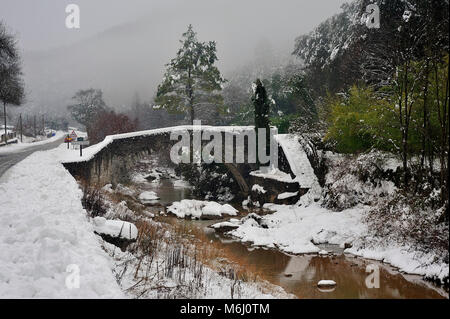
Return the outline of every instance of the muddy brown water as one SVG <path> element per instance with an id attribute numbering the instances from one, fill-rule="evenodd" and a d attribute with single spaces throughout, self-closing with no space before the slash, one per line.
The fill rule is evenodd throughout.
<path id="1" fill-rule="evenodd" d="M 341 299 L 356 298 L 396 298 L 401 299 L 448 298 L 448 292 L 424 280 L 420 276 L 404 274 L 386 264 L 345 254 L 339 247 L 332 245 L 322 245 L 321 248 L 334 253 L 323 257 L 316 254 L 297 255 L 299 256 L 289 255 L 277 250 L 250 246 L 228 237 L 217 233 L 208 226 L 218 221 L 202 221 L 177 219 L 173 217 L 166 217 L 177 223 L 190 227 L 196 227 L 201 229 L 210 241 L 232 252 L 231 257 L 239 261 L 240 265 L 246 266 L 250 269 L 256 269 L 259 273 L 263 274 L 263 278 L 275 285 L 281 286 L 285 291 L 301 298 L 337 298 Z M 139 186 L 144 189 L 155 191 L 161 198 L 158 203 L 165 205 L 191 197 L 191 193 L 188 188 L 180 187 L 174 187 L 170 180 L 161 180 L 161 183 L 146 183 Z M 370 264 L 378 265 L 380 272 L 379 288 L 367 288 L 366 283 L 367 274 L 366 267 Z M 319 289 L 316 284 L 321 280 L 333 280 L 338 284 L 332 289 Z"/>

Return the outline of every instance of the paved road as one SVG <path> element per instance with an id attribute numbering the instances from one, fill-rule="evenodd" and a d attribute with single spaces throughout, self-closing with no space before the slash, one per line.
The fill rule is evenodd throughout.
<path id="1" fill-rule="evenodd" d="M 45 144 L 32 147 L 19 151 L 8 153 L 0 153 L 0 177 L 10 168 L 30 155 L 34 152 L 37 151 L 49 150 L 54 148 L 58 146 L 63 142 L 63 138 L 59 139 L 59 140 Z"/>

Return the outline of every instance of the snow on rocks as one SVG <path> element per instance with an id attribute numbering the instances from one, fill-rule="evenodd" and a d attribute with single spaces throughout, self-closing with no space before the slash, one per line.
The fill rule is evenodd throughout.
<path id="1" fill-rule="evenodd" d="M 298 194 L 298 192 L 284 192 L 286 193 L 279 194 L 277 197 L 277 199 L 281 200 L 297 196 Z"/>
<path id="2" fill-rule="evenodd" d="M 239 228 L 239 226 L 244 224 L 248 226 L 255 227 L 269 228 L 269 226 L 275 227 L 278 221 L 271 219 L 262 217 L 255 213 L 251 213 L 239 220 L 233 218 L 227 221 L 214 224 L 209 227 L 213 228 L 216 232 L 222 232 L 226 233 Z"/>
<path id="3" fill-rule="evenodd" d="M 179 218 L 184 218 L 189 217 L 193 219 L 220 219 L 223 215 L 236 216 L 238 211 L 228 204 L 222 205 L 216 202 L 211 201 L 189 200 L 184 200 L 175 202 L 167 208 L 167 212 L 173 214 Z"/>
<path id="4" fill-rule="evenodd" d="M 368 236 L 367 224 L 362 221 L 368 207 L 360 206 L 344 210 L 340 212 L 334 212 L 319 206 L 319 202 L 306 206 L 265 204 L 264 208 L 275 210 L 273 214 L 261 216 L 252 213 L 233 223 L 237 228 L 228 232 L 228 234 L 245 242 L 250 243 L 254 246 L 262 246 L 279 249 L 285 252 L 294 254 L 311 253 L 325 254 L 327 252 L 316 246 L 320 244 L 333 244 L 345 248 L 344 252 L 369 259 L 379 260 L 398 268 L 404 272 L 442 280 L 449 276 L 449 265 L 444 263 L 436 262 L 437 256 L 432 253 L 422 253 L 404 244 L 400 245 L 393 243 L 386 244 L 371 242 Z M 221 225 L 216 225 L 219 230 Z"/>
<path id="5" fill-rule="evenodd" d="M 262 178 L 267 179 L 271 179 L 276 180 L 282 182 L 286 182 L 290 183 L 294 182 L 294 179 L 287 173 L 283 172 L 276 168 L 273 168 L 273 167 L 265 171 L 259 170 L 258 170 L 250 172 L 250 175 L 253 176 Z"/>
<path id="6" fill-rule="evenodd" d="M 117 220 L 108 220 L 102 217 L 95 217 L 93 221 L 94 225 L 94 230 L 96 233 L 110 236 L 114 238 L 119 238 L 127 240 L 135 240 L 138 234 L 138 230 L 134 224 L 128 222 Z"/>
<path id="7" fill-rule="evenodd" d="M 132 189 L 128 187 L 121 184 L 117 184 L 116 188 L 116 192 L 127 196 L 134 197 L 136 192 Z"/>
<path id="8" fill-rule="evenodd" d="M 48 151 L 34 153 L 10 169 L 0 180 L 0 200 L 1 204 L 0 223 L 0 298 L 122 298 L 123 294 L 113 275 L 111 260 L 101 248 L 98 236 L 94 235 L 94 226 L 88 221 L 86 212 L 81 205 L 82 192 L 75 180 L 58 162 L 61 155 L 68 151 L 64 144 L 58 148 Z M 80 271 L 80 285 L 78 289 L 70 289 L 65 280 L 75 271 Z"/>
<path id="9" fill-rule="evenodd" d="M 251 214 L 241 219 L 241 225 L 236 229 L 230 232 L 230 235 L 239 238 L 244 242 L 249 242 L 256 246 L 277 247 L 281 250 L 290 253 L 317 253 L 322 250 L 316 245 L 321 243 L 338 244 L 349 242 L 357 235 L 361 235 L 365 233 L 366 227 L 361 220 L 361 211 L 357 209 L 349 210 L 338 213 L 333 213 L 317 204 L 313 204 L 307 207 L 302 207 L 270 204 L 266 204 L 264 207 L 277 212 L 264 216 L 254 216 Z"/>
<path id="10" fill-rule="evenodd" d="M 344 251 L 364 258 L 382 261 L 391 265 L 406 273 L 411 274 L 422 275 L 430 279 L 439 279 L 442 283 L 449 275 L 449 265 L 442 263 L 436 263 L 436 255 L 432 253 L 427 253 L 419 252 L 406 245 L 401 245 L 391 244 L 388 246 L 380 244 L 375 246 L 365 247 L 364 248 L 356 246 L 347 249 Z"/>
<path id="11" fill-rule="evenodd" d="M 112 184 L 106 184 L 106 185 L 102 187 L 102 190 L 109 193 L 113 193 L 114 191 L 112 187 Z"/>
<path id="12" fill-rule="evenodd" d="M 156 192 L 152 191 L 144 191 L 146 192 L 142 192 L 139 196 L 139 200 L 143 203 L 146 204 L 144 203 L 152 202 L 156 200 L 160 199 Z"/>
<path id="13" fill-rule="evenodd" d="M 265 188 L 257 184 L 256 184 L 252 186 L 252 190 L 253 192 L 262 193 L 262 194 L 266 193 L 266 190 L 264 189 Z"/>
<path id="14" fill-rule="evenodd" d="M 331 280 L 320 280 L 317 284 L 318 287 L 321 288 L 326 288 L 335 287 L 337 285 L 335 281 Z"/>
<path id="15" fill-rule="evenodd" d="M 298 136 L 291 134 L 279 134 L 275 136 L 275 138 L 281 147 L 289 163 L 291 169 L 295 176 L 296 176 L 295 181 L 297 181 L 302 188 L 312 188 L 316 184 L 318 184 L 318 180 L 310 163 L 306 153 L 300 143 Z"/>
<path id="16" fill-rule="evenodd" d="M 112 219 L 117 218 L 127 220 L 131 220 L 135 217 L 135 213 L 131 210 L 128 208 L 127 203 L 126 201 L 121 201 L 121 202 L 117 204 L 109 203 L 109 207 L 106 214 L 103 216 L 108 219 Z"/>
<path id="17" fill-rule="evenodd" d="M 239 226 L 240 225 L 229 221 L 226 222 L 216 223 L 216 224 L 209 226 L 212 228 L 216 231 L 221 232 L 227 232 L 238 228 Z"/>
<path id="18" fill-rule="evenodd" d="M 153 172 L 144 177 L 145 179 L 145 180 L 157 183 L 161 180 L 162 175 L 163 174 L 155 170 L 153 170 Z"/>

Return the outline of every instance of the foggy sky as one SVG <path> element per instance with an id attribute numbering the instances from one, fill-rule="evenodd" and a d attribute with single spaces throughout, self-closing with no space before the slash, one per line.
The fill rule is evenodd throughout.
<path id="1" fill-rule="evenodd" d="M 344 0 L 324 0 L 320 1 L 300 0 L 124 0 L 0 0 L 0 18 L 18 38 L 23 57 L 26 87 L 29 96 L 28 107 L 46 110 L 64 109 L 74 92 L 81 88 L 96 87 L 104 90 L 106 102 L 116 108 L 128 104 L 136 91 L 146 100 L 152 97 L 164 71 L 164 64 L 175 56 L 181 35 L 191 22 L 201 41 L 215 40 L 217 44 L 220 70 L 225 74 L 252 60 L 259 51 L 270 51 L 274 54 L 289 54 L 293 49 L 295 37 L 310 31 L 322 21 L 338 12 Z M 81 29 L 70 30 L 65 27 L 65 6 L 70 3 L 79 4 L 81 12 Z"/>

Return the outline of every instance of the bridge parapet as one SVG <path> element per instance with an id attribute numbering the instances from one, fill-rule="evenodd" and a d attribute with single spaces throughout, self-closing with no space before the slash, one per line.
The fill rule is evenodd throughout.
<path id="1" fill-rule="evenodd" d="M 127 180 L 129 170 L 139 159 L 149 154 L 157 154 L 161 163 L 168 166 L 174 166 L 178 164 L 173 162 L 173 148 L 182 145 L 191 150 L 201 148 L 207 154 L 210 150 L 216 159 L 216 152 L 221 155 L 222 163 L 228 168 L 244 194 L 249 193 L 250 189 L 248 185 L 251 181 L 250 172 L 256 170 L 258 166 L 252 157 L 249 148 L 253 142 L 250 134 L 254 132 L 254 126 L 219 127 L 207 126 L 179 126 L 167 128 L 108 136 L 100 143 L 85 149 L 83 157 L 72 157 L 64 160 L 63 164 L 70 173 L 77 178 L 100 186 L 111 183 L 113 185 Z M 295 178 L 282 148 L 277 146 L 277 162 L 281 164 L 279 168 Z M 189 157 L 191 163 L 196 161 L 195 152 L 190 152 Z M 188 143 L 182 141 L 188 135 Z M 201 133 L 199 139 L 196 133 Z M 212 140 L 216 141 L 212 146 Z M 230 138 L 233 142 L 230 145 Z"/>

